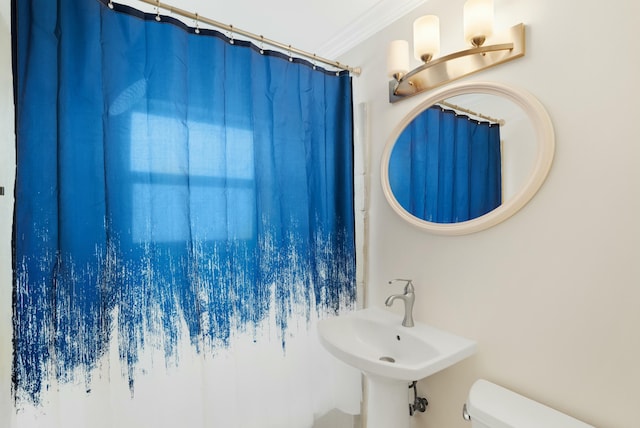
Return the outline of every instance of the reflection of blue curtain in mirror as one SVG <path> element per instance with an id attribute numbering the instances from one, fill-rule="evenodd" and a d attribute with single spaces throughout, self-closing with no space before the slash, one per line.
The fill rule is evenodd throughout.
<path id="1" fill-rule="evenodd" d="M 117 4 L 114 12 L 103 1 L 17 1 L 17 138 L 18 162 L 16 188 L 14 324 L 14 390 L 19 400 L 34 402 L 57 381 L 91 385 L 93 373 L 116 336 L 120 366 L 132 390 L 136 374 L 147 370 L 140 361 L 148 346 L 161 351 L 168 365 L 178 364 L 181 343 L 214 360 L 219 350 L 234 345 L 234 335 L 255 335 L 255 342 L 271 341 L 275 355 L 284 355 L 288 339 L 314 319 L 354 306 L 355 296 L 351 79 L 348 74 L 315 69 L 309 63 L 274 52 L 260 53 L 256 45 L 236 40 L 234 45 L 220 32 L 201 29 L 199 33 L 168 17 L 157 23 L 154 17 Z M 240 401 L 229 407 L 230 416 L 240 424 L 247 413 Z M 273 385 L 261 384 L 246 389 L 264 388 L 264 403 L 271 403 Z M 271 416 L 296 421 L 286 408 Z M 269 426 L 290 426 L 273 420 Z M 253 367 L 261 367 L 260 353 Z M 307 410 L 308 419 L 318 410 Z"/>
<path id="2" fill-rule="evenodd" d="M 440 223 L 451 223 L 465 221 L 479 217 L 500 205 L 502 199 L 500 133 L 499 125 L 483 121 L 477 121 L 438 106 L 432 106 L 422 112 L 407 125 L 394 144 L 389 163 L 389 181 L 394 197 L 405 210 L 423 220 Z"/>

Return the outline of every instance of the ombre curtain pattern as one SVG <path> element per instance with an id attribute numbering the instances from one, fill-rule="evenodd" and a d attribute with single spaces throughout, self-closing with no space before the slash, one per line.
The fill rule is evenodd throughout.
<path id="1" fill-rule="evenodd" d="M 118 4 L 112 11 L 104 1 L 22 0 L 13 2 L 17 130 L 17 166 L 14 253 L 14 340 L 13 387 L 17 408 L 40 408 L 32 418 L 44 421 L 51 413 L 61 426 L 310 427 L 314 418 L 338 404 L 332 386 L 317 384 L 320 370 L 331 370 L 315 340 L 314 321 L 355 307 L 355 282 L 351 83 L 348 73 L 329 72 L 210 30 L 195 31 L 175 19 L 146 14 Z"/>
<path id="2" fill-rule="evenodd" d="M 454 223 L 474 219 L 493 210 L 502 203 L 502 182 L 500 126 L 491 122 L 474 120 L 467 116 L 436 105 L 426 109 L 414 118 L 404 129 L 395 143 L 389 162 L 389 176 L 390 186 L 397 201 L 407 212 L 426 221 L 440 223 Z"/>

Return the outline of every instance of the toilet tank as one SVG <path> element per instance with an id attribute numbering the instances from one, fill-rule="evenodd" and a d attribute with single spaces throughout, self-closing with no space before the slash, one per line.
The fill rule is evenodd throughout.
<path id="1" fill-rule="evenodd" d="M 594 427 L 565 414 L 518 394 L 505 388 L 482 379 L 474 383 L 471 387 L 466 405 L 466 412 L 470 418 L 472 428 L 594 428 Z"/>

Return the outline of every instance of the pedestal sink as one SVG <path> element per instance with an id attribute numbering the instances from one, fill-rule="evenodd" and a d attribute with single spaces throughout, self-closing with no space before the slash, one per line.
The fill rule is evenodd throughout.
<path id="1" fill-rule="evenodd" d="M 319 321 L 318 326 L 320 341 L 327 351 L 342 361 L 362 371 L 367 379 L 368 390 L 367 411 L 367 428 L 408 428 L 410 424 L 409 407 L 409 382 L 424 378 L 448 367 L 472 355 L 476 350 L 476 342 L 451 334 L 417 321 L 414 327 L 402 327 L 402 316 L 377 308 L 373 307 Z"/>

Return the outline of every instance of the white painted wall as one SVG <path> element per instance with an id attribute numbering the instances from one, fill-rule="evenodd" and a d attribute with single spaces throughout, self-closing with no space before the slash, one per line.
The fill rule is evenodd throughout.
<path id="1" fill-rule="evenodd" d="M 379 162 L 386 139 L 403 116 L 422 100 L 420 96 L 392 105 L 387 102 L 386 44 L 396 38 L 411 39 L 412 19 L 432 12 L 440 16 L 443 55 L 462 48 L 462 0 L 432 0 L 344 55 L 340 62 L 364 68 L 361 77 L 354 78 L 356 103 L 368 102 L 371 121 L 372 187 L 371 193 L 368 304 L 382 306 L 386 295 L 400 290 L 386 285 L 394 277 L 413 278 L 417 289 L 416 319 L 477 340 L 480 348 L 476 356 L 419 383 L 419 389 L 429 397 L 429 411 L 413 419 L 416 427 L 469 428 L 460 415 L 469 387 L 478 377 L 493 381 L 597 426 L 625 428 L 639 426 L 635 410 L 640 394 L 640 222 L 640 141 L 636 128 L 640 115 L 640 51 L 634 47 L 640 4 L 634 0 L 607 2 L 592 0 L 496 0 L 496 27 L 502 30 L 520 22 L 527 24 L 527 52 L 524 58 L 464 79 L 497 81 L 528 89 L 546 106 L 554 123 L 557 144 L 555 160 L 548 179 L 534 199 L 511 219 L 489 230 L 461 237 L 445 237 L 426 234 L 403 222 L 389 207 L 380 188 Z"/>

